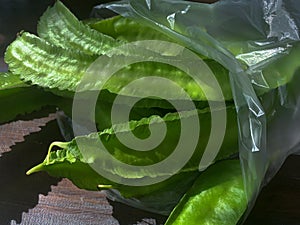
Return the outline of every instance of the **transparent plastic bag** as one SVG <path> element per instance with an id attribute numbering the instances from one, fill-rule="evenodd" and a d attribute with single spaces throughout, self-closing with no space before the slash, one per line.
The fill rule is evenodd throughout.
<path id="1" fill-rule="evenodd" d="M 291 68 L 285 69 L 286 74 L 279 74 L 270 78 L 265 76 L 265 70 L 280 63 L 286 63 L 285 58 L 293 54 L 293 60 L 297 62 L 297 47 L 299 39 L 300 11 L 300 2 L 284 0 L 249 1 L 245 0 L 225 0 L 212 4 L 193 3 L 186 1 L 162 0 L 145 0 L 139 1 L 128 0 L 96 6 L 91 15 L 97 18 L 107 14 L 107 10 L 132 19 L 149 26 L 165 34 L 183 46 L 195 52 L 217 61 L 229 70 L 230 82 L 238 118 L 239 132 L 239 156 L 243 172 L 245 188 L 247 194 L 249 205 L 248 209 L 251 209 L 260 190 L 277 172 L 288 155 L 299 153 L 300 113 L 298 109 L 300 102 L 300 92 L 297 87 L 300 71 L 295 62 L 291 62 Z M 115 190 L 107 192 L 110 198 L 144 209 L 160 213 L 167 214 L 170 209 L 163 210 L 155 203 L 139 199 L 125 199 Z"/>

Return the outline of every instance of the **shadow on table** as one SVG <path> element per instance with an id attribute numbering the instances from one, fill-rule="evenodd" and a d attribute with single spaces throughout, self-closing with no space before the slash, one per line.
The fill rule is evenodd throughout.
<path id="1" fill-rule="evenodd" d="M 117 219 L 120 225 L 130 225 L 134 224 L 141 225 L 163 225 L 167 218 L 166 216 L 159 215 L 131 207 L 122 203 L 116 202 L 109 200 L 110 205 L 114 206 L 113 207 L 113 217 Z"/>
<path id="2" fill-rule="evenodd" d="M 40 193 L 46 195 L 50 190 L 51 185 L 57 184 L 59 180 L 51 177 L 44 173 L 39 173 L 28 176 L 25 174 L 28 169 L 42 161 L 45 157 L 49 143 L 43 143 L 38 140 L 49 140 L 49 130 L 55 130 L 56 122 L 53 121 L 48 124 L 46 128 L 37 133 L 30 134 L 29 136 L 25 137 L 25 141 L 12 147 L 12 150 L 3 154 L 0 158 L 0 207 L 0 218 L 1 224 L 11 224 L 12 219 L 13 220 L 20 224 L 22 217 L 22 213 L 25 212 L 34 207 L 38 204 L 38 199 Z M 51 138 L 59 137 L 59 133 L 51 133 Z"/>

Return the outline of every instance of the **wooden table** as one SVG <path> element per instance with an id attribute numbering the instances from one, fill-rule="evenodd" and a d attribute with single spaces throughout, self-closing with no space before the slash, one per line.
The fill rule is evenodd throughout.
<path id="1" fill-rule="evenodd" d="M 45 110 L 42 114 L 32 114 L 27 118 L 28 122 L 20 122 L 0 125 L 0 225 L 13 224 L 25 224 L 31 225 L 40 224 L 47 225 L 68 224 L 73 225 L 78 224 L 96 224 L 101 225 L 124 224 L 128 225 L 137 224 L 163 224 L 166 217 L 146 212 L 115 202 L 107 201 L 105 193 L 87 191 L 78 189 L 69 180 L 52 178 L 45 173 L 39 173 L 28 176 L 24 175 L 27 170 L 44 159 L 49 145 L 52 141 L 63 140 L 61 136 L 56 122 L 47 116 L 49 112 Z M 300 225 L 300 156 L 291 156 L 268 186 L 262 190 L 254 208 L 245 222 L 246 225 L 258 224 L 267 225 Z M 22 29 L 34 32 L 37 20 L 47 6 L 54 2 L 49 0 L 26 0 L 17 2 L 12 1 L 0 6 L 0 68 L 1 64 L 1 59 L 6 45 L 14 39 L 16 33 Z M 87 17 L 93 5 L 102 1 L 67 1 L 65 3 L 81 18 Z M 23 135 L 27 135 L 32 133 L 23 140 Z M 41 126 L 41 131 L 37 132 Z M 50 121 L 44 126 L 48 120 Z M 36 118 L 43 118 L 34 120 Z"/>

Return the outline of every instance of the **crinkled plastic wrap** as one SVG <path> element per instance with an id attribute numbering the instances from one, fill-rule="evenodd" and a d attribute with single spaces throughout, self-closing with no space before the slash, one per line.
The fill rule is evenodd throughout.
<path id="1" fill-rule="evenodd" d="M 297 60 L 297 56 L 300 52 L 296 50 L 299 39 L 300 11 L 300 2 L 287 0 L 256 0 L 252 1 L 244 0 L 225 0 L 212 4 L 196 3 L 185 1 L 163 0 L 143 0 L 135 1 L 127 0 L 108 4 L 96 6 L 93 11 L 93 16 L 99 17 L 103 15 L 103 11 L 108 9 L 120 15 L 134 19 L 143 24 L 148 25 L 164 33 L 186 47 L 195 52 L 213 59 L 225 66 L 229 71 L 231 86 L 238 117 L 239 133 L 239 155 L 243 172 L 245 187 L 247 193 L 250 209 L 262 186 L 268 182 L 277 172 L 288 155 L 299 153 L 300 129 L 300 113 L 298 109 L 300 105 L 300 91 L 297 87 L 300 80 L 300 70 L 291 67 L 291 75 L 279 74 L 278 79 L 268 80 L 264 75 L 264 69 L 277 64 L 278 60 L 283 59 L 290 54 L 295 54 L 292 60 Z M 149 209 L 146 203 L 136 200 L 126 200 L 117 195 L 111 195 L 111 197 L 141 208 Z"/>

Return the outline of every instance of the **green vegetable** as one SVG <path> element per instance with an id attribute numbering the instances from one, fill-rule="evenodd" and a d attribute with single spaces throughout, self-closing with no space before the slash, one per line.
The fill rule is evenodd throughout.
<path id="1" fill-rule="evenodd" d="M 9 72 L 1 72 L 0 75 L 0 91 L 3 91 L 9 89 L 21 87 L 28 87 L 20 78 L 20 77 L 16 75 Z"/>
<path id="2" fill-rule="evenodd" d="M 93 133 L 87 136 L 79 136 L 74 138 L 71 142 L 61 143 L 55 143 L 50 147 L 48 155 L 43 163 L 32 169 L 29 173 L 41 170 L 49 171 L 47 169 L 58 164 L 67 165 L 74 163 L 84 164 L 87 165 L 93 163 L 101 162 L 102 168 L 108 172 L 123 178 L 135 179 L 147 176 L 152 177 L 171 175 L 162 171 L 154 174 L 143 167 L 139 170 L 133 169 L 132 171 L 126 170 L 120 165 L 111 166 L 110 158 L 106 158 L 105 152 L 108 151 L 113 157 L 122 162 L 130 165 L 141 166 L 152 165 L 163 160 L 171 154 L 177 144 L 177 141 L 180 135 L 180 122 L 187 122 L 196 116 L 200 118 L 200 127 L 204 129 L 210 125 L 210 113 L 208 109 L 196 112 L 192 111 L 181 112 L 181 114 L 175 113 L 170 113 L 161 119 L 159 116 L 152 116 L 148 118 L 144 118 L 138 121 L 130 121 L 129 124 L 116 124 L 111 128 L 98 133 Z M 163 141 L 157 147 L 150 151 L 136 151 L 129 148 L 121 143 L 116 136 L 117 133 L 122 135 L 125 140 L 132 132 L 142 139 L 147 138 L 149 135 L 148 125 L 160 127 L 161 123 L 166 123 L 167 129 L 167 134 Z M 228 124 L 223 144 L 215 160 L 223 159 L 235 153 L 235 149 L 237 149 L 237 126 L 235 116 L 234 108 L 228 107 L 227 112 Z M 197 147 L 193 156 L 181 171 L 197 171 L 199 163 L 209 137 L 209 131 L 201 133 Z M 95 189 L 99 181 L 95 183 L 81 182 L 80 179 L 87 179 L 87 176 L 79 176 L 75 173 L 68 174 L 66 168 L 63 172 L 65 176 L 74 181 L 79 183 L 79 186 L 88 189 Z M 106 149 L 100 149 L 95 153 L 93 147 L 101 140 Z M 85 157 L 83 157 L 82 153 L 77 144 L 79 141 L 85 144 L 86 148 L 84 149 Z M 60 148 L 54 152 L 50 151 L 53 146 Z M 58 177 L 61 172 L 57 170 Z M 235 146 L 235 148 L 231 148 L 228 146 Z M 90 177 L 91 182 L 94 179 Z"/>
<path id="3" fill-rule="evenodd" d="M 173 40 L 164 34 L 148 26 L 143 25 L 143 24 L 128 18 L 123 17 L 119 16 L 115 16 L 110 18 L 102 20 L 94 21 L 87 23 L 90 27 L 102 33 L 110 36 L 116 39 L 126 42 L 130 42 L 138 40 L 161 40 L 174 42 Z"/>
<path id="4" fill-rule="evenodd" d="M 116 175 L 122 179 L 138 179 L 146 176 L 155 177 L 163 176 L 169 174 L 159 173 L 153 173 L 144 169 L 129 171 L 117 166 L 111 167 L 110 160 L 102 152 L 108 151 L 114 158 L 127 164 L 139 166 L 152 165 L 168 157 L 176 145 L 180 131 L 180 122 L 183 120 L 190 120 L 190 117 L 196 116 L 200 116 L 200 124 L 203 129 L 209 127 L 210 119 L 210 114 L 209 110 L 198 111 L 198 115 L 193 112 L 183 112 L 180 119 L 178 113 L 171 113 L 162 118 L 167 125 L 167 135 L 161 144 L 156 148 L 150 151 L 143 152 L 130 149 L 123 145 L 116 136 L 116 133 L 121 134 L 124 138 L 132 132 L 142 139 L 149 136 L 148 127 L 151 123 L 152 127 L 160 123 L 159 116 L 154 116 L 136 121 L 130 121 L 128 130 L 125 124 L 119 124 L 115 125 L 111 128 L 98 133 L 94 133 L 87 136 L 82 136 L 76 137 L 70 142 L 62 143 L 57 141 L 51 145 L 47 156 L 44 161 L 27 172 L 27 174 L 40 171 L 46 171 L 51 175 L 57 177 L 65 177 L 69 179 L 76 185 L 81 188 L 92 190 L 111 188 L 117 189 L 125 198 L 134 198 L 144 202 L 146 208 L 148 205 L 149 211 L 159 207 L 160 213 L 167 215 L 172 209 L 190 186 L 198 173 L 198 165 L 201 158 L 209 136 L 209 131 L 205 132 L 201 136 L 196 150 L 192 158 L 179 173 L 164 181 L 156 184 L 138 187 L 134 187 L 119 184 L 111 181 L 102 176 L 91 167 L 91 163 L 101 163 L 101 167 L 109 173 Z M 225 140 L 218 155 L 215 160 L 226 158 L 237 152 L 233 150 L 237 148 L 237 128 L 234 108 L 228 107 L 227 111 L 230 130 L 228 129 L 225 135 Z M 92 146 L 99 141 L 99 137 L 106 148 L 107 149 L 100 149 L 95 153 Z M 85 158 L 77 144 L 78 141 L 85 143 Z M 164 199 L 164 203 L 157 204 L 153 199 Z M 236 146 L 232 149 L 228 146 Z M 186 182 L 181 182 L 183 178 Z"/>
<path id="5" fill-rule="evenodd" d="M 53 142 L 44 161 L 27 172 L 29 174 L 40 171 L 46 171 L 52 176 L 69 178 L 78 187 L 90 190 L 111 189 L 134 201 L 138 200 L 144 203 L 145 208 L 167 214 L 181 200 L 168 219 L 166 225 L 193 224 L 222 224 L 230 225 L 238 222 L 247 206 L 239 160 L 227 160 L 230 156 L 238 154 L 238 136 L 237 115 L 232 96 L 228 70 L 219 63 L 214 60 L 198 55 L 212 71 L 221 87 L 226 102 L 227 122 L 224 139 L 217 155 L 211 163 L 216 163 L 199 173 L 199 165 L 211 134 L 211 113 L 223 109 L 209 109 L 209 102 L 221 100 L 215 96 L 206 97 L 205 93 L 212 87 L 199 87 L 194 80 L 183 71 L 168 64 L 148 61 L 131 64 L 114 73 L 105 84 L 102 74 L 79 91 L 85 94 L 92 93 L 97 84 L 104 84 L 95 108 L 96 115 L 84 115 L 86 120 L 96 122 L 98 131 L 84 136 L 78 136 L 68 142 Z M 12 119 L 15 115 L 32 111 L 46 104 L 53 104 L 63 109 L 71 117 L 73 97 L 84 75 L 97 58 L 107 62 L 99 71 L 112 67 L 111 57 L 123 59 L 136 53 L 127 50 L 109 51 L 115 47 L 134 41 L 151 39 L 177 42 L 175 33 L 167 33 L 158 27 L 157 30 L 127 18 L 117 17 L 85 24 L 78 20 L 61 2 L 57 1 L 54 6 L 48 9 L 41 18 L 38 27 L 38 36 L 24 32 L 6 49 L 5 60 L 9 66 L 9 72 L 0 76 L 0 104 L 8 105 L 10 110 L 0 113 L 0 122 Z M 185 90 L 195 104 L 196 110 L 185 108 L 175 113 L 175 108 L 165 100 L 150 96 L 140 100 L 131 108 L 128 104 L 133 100 L 141 97 L 138 91 L 133 88 L 121 96 L 118 94 L 124 86 L 137 79 L 154 75 L 174 81 Z M 295 45 L 289 54 L 271 63 L 256 73 L 249 73 L 249 79 L 255 84 L 257 93 L 261 95 L 289 82 L 299 68 L 298 59 L 299 46 Z M 191 122 L 195 118 L 199 118 L 200 135 L 192 155 L 179 171 L 151 170 L 150 166 L 158 164 L 169 157 L 177 146 L 183 122 Z M 129 139 L 133 134 L 142 141 L 152 135 L 158 135 L 151 128 L 159 128 L 166 125 L 166 135 L 160 144 L 149 151 L 139 151 L 125 145 L 118 138 Z M 120 181 L 140 181 L 147 178 L 161 179 L 166 177 L 170 178 L 154 184 L 134 187 L 125 185 Z M 130 111 L 129 122 L 122 120 L 113 125 L 110 117 L 112 105 L 117 107 L 118 116 L 123 115 L 125 111 Z M 151 48 L 141 48 L 142 52 L 169 58 L 171 51 L 159 52 L 152 51 Z M 112 181 L 94 170 L 97 163 L 108 174 L 113 175 L 117 180 Z M 146 97 L 155 88 L 162 91 L 159 81 L 153 80 L 153 89 L 147 88 L 142 89 Z M 178 91 L 171 95 L 176 102 L 185 105 L 186 101 Z M 124 167 L 114 162 L 111 157 L 122 163 L 136 167 Z M 113 104 L 117 96 L 121 98 L 121 103 Z M 95 144 L 100 144 L 100 139 L 103 146 L 95 148 Z M 79 101 L 84 102 L 88 100 L 83 96 Z M 180 28 L 175 26 L 174 31 L 180 32 Z M 267 109 L 272 113 L 272 105 Z M 191 135 L 189 141 L 195 140 Z M 181 152 L 182 157 L 187 152 Z M 190 132 L 194 132 L 191 125 Z M 80 125 L 80 121 L 74 121 Z"/>
<path id="6" fill-rule="evenodd" d="M 193 185 L 182 198 L 169 217 L 165 225 L 183 225 L 187 224 L 192 225 L 236 225 L 244 213 L 247 207 L 247 198 L 244 189 L 242 173 L 239 160 L 224 160 L 226 161 L 219 162 L 210 167 L 199 176 Z"/>
<path id="7" fill-rule="evenodd" d="M 299 50 L 300 46 L 298 42 L 295 42 L 289 49 L 280 55 L 277 59 L 266 65 L 262 64 L 263 66 L 261 74 L 259 70 L 260 67 L 255 68 L 258 72 L 249 76 L 258 95 L 261 95 L 289 82 L 293 77 L 299 67 L 298 58 L 300 57 Z M 162 27 L 156 26 L 151 27 L 145 25 L 145 21 L 141 22 L 119 16 L 117 16 L 107 19 L 88 23 L 90 27 L 100 32 L 121 40 L 130 42 L 138 40 L 163 40 L 177 43 L 176 38 L 165 31 Z M 224 44 L 228 46 L 236 57 L 240 54 L 246 53 L 250 51 L 248 44 L 244 42 L 240 43 L 235 43 L 233 47 L 230 42 Z M 261 57 L 270 57 L 270 52 L 274 52 L 273 48 L 267 49 L 264 48 L 263 51 L 260 51 Z M 227 98 L 227 93 L 224 89 L 223 84 L 227 86 L 226 82 L 222 82 L 218 77 L 218 73 L 214 71 L 220 84 L 222 84 L 222 88 L 226 100 Z M 177 27 L 175 29 L 178 33 L 185 34 L 186 29 L 181 29 Z M 252 54 L 253 60 L 257 60 L 257 54 Z M 208 66 L 213 70 L 214 66 Z M 242 53 L 241 50 L 247 51 Z M 204 59 L 206 57 L 200 56 Z M 203 40 L 199 40 L 200 43 Z M 184 46 L 188 48 L 190 46 Z M 229 87 L 229 92 L 230 90 L 230 84 Z"/>
<path id="8" fill-rule="evenodd" d="M 7 48 L 5 55 L 5 60 L 9 67 L 9 71 L 19 76 L 26 81 L 46 88 L 57 88 L 60 90 L 75 90 L 82 76 L 88 67 L 93 61 L 95 58 L 73 50 L 66 50 L 50 44 L 44 40 L 39 38 L 34 35 L 24 32 Z"/>
<path id="9" fill-rule="evenodd" d="M 0 105 L 4 106 L 5 110 L 0 110 L 0 123 L 7 122 L 13 120 L 17 116 L 23 115 L 35 111 L 39 110 L 43 107 L 48 106 L 52 106 L 55 112 L 55 106 L 61 99 L 57 96 L 53 95 L 52 93 L 46 92 L 37 87 L 33 86 L 26 85 L 19 77 L 11 73 L 0 73 Z"/>
<path id="10" fill-rule="evenodd" d="M 120 43 L 109 36 L 96 31 L 90 28 L 79 20 L 58 0 L 53 7 L 49 8 L 41 17 L 37 28 L 39 36 L 44 39 L 53 44 L 63 48 L 69 49 L 71 48 L 80 50 L 87 54 L 96 55 L 100 55 L 105 53 L 116 46 L 120 45 Z"/>
<path id="11" fill-rule="evenodd" d="M 86 55 L 73 50 L 66 50 L 50 44 L 42 39 L 28 33 L 24 32 L 8 47 L 5 56 L 5 60 L 9 66 L 9 70 L 15 74 L 19 74 L 21 78 L 25 80 L 46 88 L 57 88 L 60 90 L 75 91 L 83 76 L 89 66 L 95 59 L 95 57 Z M 112 93 L 118 93 L 127 84 L 136 79 L 144 77 L 144 74 L 151 74 L 173 80 L 179 85 L 190 95 L 193 100 L 198 101 L 206 100 L 205 92 L 197 84 L 193 79 L 182 71 L 170 65 L 152 62 L 142 62 L 127 66 L 119 71 L 109 79 L 103 88 Z M 223 66 L 212 60 L 204 59 L 206 63 L 211 69 L 216 76 L 218 82 L 223 84 L 222 87 L 225 99 L 231 100 L 232 96 L 229 83 L 228 72 Z M 96 83 L 91 83 L 86 88 L 92 89 Z M 132 92 L 132 97 L 139 97 Z M 99 76 L 99 83 L 103 82 Z M 174 93 L 174 99 L 176 99 L 176 93 Z M 179 94 L 178 99 L 183 98 Z"/>
<path id="12" fill-rule="evenodd" d="M 295 43 L 294 43 L 289 52 L 278 59 L 274 61 L 265 67 L 262 71 L 262 76 L 264 79 L 263 83 L 259 78 L 259 76 L 255 77 L 253 77 L 253 83 L 255 82 L 258 84 L 262 84 L 262 86 L 264 85 L 265 92 L 275 88 L 279 87 L 288 83 L 292 80 L 296 73 L 300 68 L 299 60 L 298 60 L 300 56 L 300 46 L 299 42 Z"/>
<path id="13" fill-rule="evenodd" d="M 16 41 L 11 44 L 6 53 L 5 60 L 9 64 L 9 68 L 13 73 L 18 74 L 24 79 L 40 86 L 50 88 L 56 88 L 63 90 L 75 91 L 76 88 L 88 66 L 97 58 L 91 57 L 77 51 L 85 51 L 86 46 L 96 46 L 88 41 L 83 43 L 77 41 L 78 46 L 74 47 L 69 39 L 63 35 L 73 35 L 71 31 L 66 31 L 73 27 L 77 27 L 79 22 L 61 3 L 57 2 L 54 7 L 47 10 L 40 22 L 40 34 L 59 47 L 50 44 L 41 39 L 27 33 L 22 34 Z M 165 65 L 161 63 L 146 62 L 131 65 L 116 73 L 106 84 L 103 88 L 112 93 L 118 93 L 122 87 L 134 80 L 144 76 L 144 74 L 152 74 L 174 80 L 196 101 L 205 101 L 206 97 L 203 90 L 188 76 L 183 72 L 169 65 Z M 263 93 L 284 84 L 290 80 L 298 66 L 297 61 L 297 46 L 292 49 L 291 54 L 286 56 L 271 64 L 263 70 L 264 84 L 260 79 L 261 75 L 251 77 L 254 83 L 260 84 L 256 89 L 262 89 L 261 85 L 266 86 L 259 92 Z M 232 100 L 232 96 L 228 74 L 227 70 L 214 60 L 203 58 L 204 62 L 209 66 L 221 86 L 225 100 Z M 122 19 L 118 17 L 115 19 L 110 19 L 101 21 L 90 26 L 98 27 L 99 29 L 109 30 L 116 35 L 125 35 L 126 32 L 118 27 L 122 25 L 132 24 L 132 26 L 141 27 L 142 33 L 146 32 L 146 27 L 130 21 L 129 19 Z M 87 40 L 93 39 L 93 34 L 98 32 L 92 30 L 86 25 L 80 23 L 81 30 L 80 39 Z M 156 33 L 160 36 L 164 36 L 164 34 L 149 28 L 150 37 Z M 137 35 L 135 40 L 143 39 L 146 35 Z M 59 23 L 69 22 L 65 26 L 54 25 Z M 57 42 L 52 40 L 53 37 L 60 38 Z M 127 30 L 128 35 L 131 36 L 131 30 Z M 61 47 L 65 48 L 70 47 L 62 51 Z M 50 32 L 55 31 L 56 36 Z M 290 61 L 295 62 L 290 66 Z M 93 83 L 88 88 L 93 88 Z M 133 41 L 129 37 L 127 41 Z"/>

